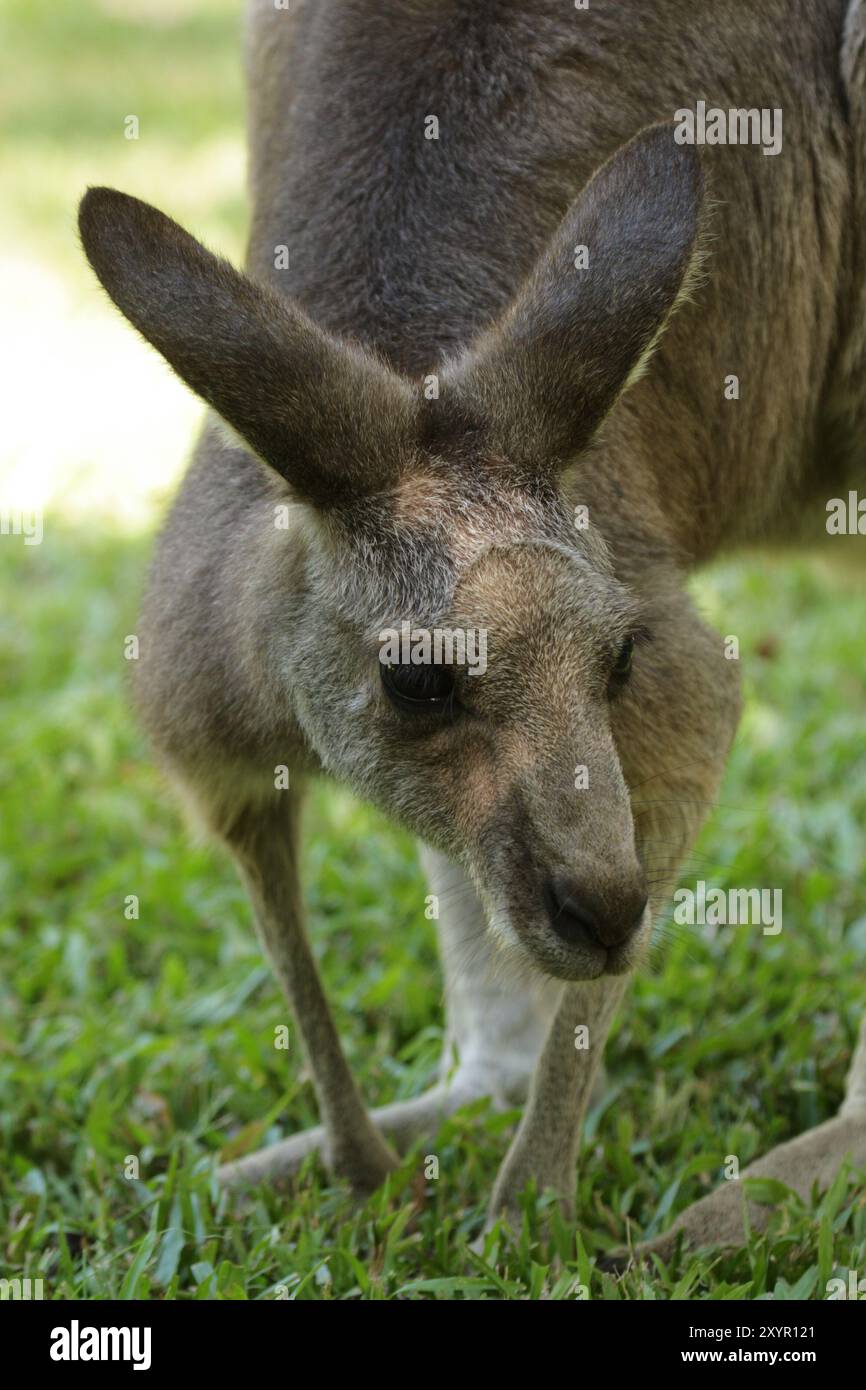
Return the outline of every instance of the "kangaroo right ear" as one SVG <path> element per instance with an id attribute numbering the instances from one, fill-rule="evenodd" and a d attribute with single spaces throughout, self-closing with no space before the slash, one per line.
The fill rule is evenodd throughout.
<path id="1" fill-rule="evenodd" d="M 79 226 L 85 252 L 98 278 L 118 308 L 179 374 L 244 440 L 302 496 L 325 508 L 389 486 L 395 479 L 417 409 L 410 386 L 361 347 L 344 344 L 316 326 L 297 306 L 247 277 L 210 252 L 162 212 L 136 198 L 108 188 L 91 188 L 80 203 Z"/>
<path id="2" fill-rule="evenodd" d="M 441 417 L 471 422 L 486 433 L 490 445 L 511 461 L 535 463 L 542 454 L 547 471 L 559 469 L 589 441 L 621 393 L 634 381 L 647 361 L 689 279 L 701 230 L 703 179 L 697 151 L 675 144 L 673 125 L 647 128 L 604 163 L 572 204 L 536 266 L 502 317 L 444 371 Z M 579 252 L 586 251 L 586 264 L 580 264 Z"/>

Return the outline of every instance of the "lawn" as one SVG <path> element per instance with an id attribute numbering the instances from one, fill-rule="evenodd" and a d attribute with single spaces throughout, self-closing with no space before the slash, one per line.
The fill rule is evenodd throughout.
<path id="1" fill-rule="evenodd" d="M 606 1088 L 588 1117 L 579 1172 L 579 1225 L 569 1227 L 527 1196 L 523 1230 L 491 1234 L 483 1256 L 471 1249 L 514 1118 L 479 1105 L 459 1114 L 363 1207 L 311 1161 L 290 1190 L 229 1197 L 215 1188 L 214 1164 L 316 1122 L 313 1093 L 285 1006 L 256 946 L 245 897 L 228 862 L 189 835 L 128 709 L 124 637 L 135 630 L 150 540 L 199 418 L 198 406 L 110 310 L 85 268 L 73 235 L 75 201 L 88 182 L 111 182 L 160 204 L 225 252 L 238 256 L 244 231 L 242 109 L 235 0 L 81 0 L 74 6 L 7 0 L 0 22 L 0 46 L 14 57 L 0 95 L 0 118 L 16 135 L 1 151 L 3 274 L 12 316 L 3 365 L 7 386 L 0 503 L 45 509 L 42 545 L 0 535 L 0 956 L 0 1278 L 43 1278 L 47 1298 L 573 1298 L 579 1282 L 601 1299 L 819 1297 L 831 1275 L 866 1267 L 864 1174 L 852 1174 L 806 1207 L 791 1195 L 763 1236 L 745 1233 L 743 1250 L 609 1277 L 595 1266 L 604 1251 L 666 1228 L 679 1210 L 719 1182 L 728 1154 L 741 1163 L 835 1113 L 863 1004 L 866 933 L 863 581 L 806 564 L 758 561 L 724 566 L 699 579 L 696 594 L 719 631 L 738 635 L 748 705 L 720 799 L 682 881 L 783 889 L 785 928 L 776 938 L 745 927 L 708 932 L 665 924 L 611 1036 Z M 432 1081 L 442 1040 L 441 980 L 412 840 L 343 793 L 321 787 L 309 811 L 305 858 L 311 936 L 351 1060 L 371 1104 L 412 1095 Z M 123 119 L 140 115 L 140 141 L 124 140 Z M 439 1179 L 424 1182 L 425 1152 L 439 1157 Z M 278 1026 L 289 1025 L 289 1050 L 274 1048 Z"/>

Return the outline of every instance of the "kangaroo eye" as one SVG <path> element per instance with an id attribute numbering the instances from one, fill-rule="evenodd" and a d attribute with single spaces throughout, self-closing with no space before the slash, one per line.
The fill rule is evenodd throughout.
<path id="1" fill-rule="evenodd" d="M 635 640 L 634 636 L 629 636 L 621 646 L 614 666 L 611 673 L 611 679 L 616 684 L 622 684 L 627 680 L 631 672 L 635 645 Z"/>
<path id="2" fill-rule="evenodd" d="M 394 705 L 413 713 L 449 713 L 453 710 L 455 690 L 453 669 L 447 666 L 431 664 L 381 664 L 381 680 L 386 693 Z"/>

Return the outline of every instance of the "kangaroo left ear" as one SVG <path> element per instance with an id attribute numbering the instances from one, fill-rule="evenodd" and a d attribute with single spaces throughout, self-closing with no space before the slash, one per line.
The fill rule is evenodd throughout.
<path id="1" fill-rule="evenodd" d="M 82 201 L 79 216 L 80 235 L 90 264 L 116 305 L 145 338 L 159 350 L 182 379 L 207 402 L 298 495 L 324 509 L 393 486 L 415 427 L 416 397 L 409 384 L 361 347 L 342 342 L 319 327 L 297 306 L 216 257 L 177 224 L 154 207 L 110 188 L 91 188 Z"/>
<path id="2" fill-rule="evenodd" d="M 517 463 L 523 455 L 537 459 L 540 445 L 553 472 L 588 443 L 620 394 L 640 375 L 687 285 L 699 243 L 703 197 L 703 175 L 696 149 L 675 144 L 673 124 L 650 127 L 622 148 L 600 168 L 569 209 L 543 255 L 503 316 L 443 372 L 442 413 L 479 422 L 497 451 Z M 578 248 L 586 248 L 584 267 L 578 257 Z"/>

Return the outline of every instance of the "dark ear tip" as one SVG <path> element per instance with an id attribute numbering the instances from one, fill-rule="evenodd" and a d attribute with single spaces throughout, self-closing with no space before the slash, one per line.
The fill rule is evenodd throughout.
<path id="1" fill-rule="evenodd" d="M 108 288 L 105 277 L 125 254 L 128 267 L 129 255 L 135 247 L 144 248 L 149 238 L 158 240 L 169 220 L 150 205 L 129 194 L 104 186 L 89 187 L 80 201 L 78 213 L 78 229 L 84 252 L 97 275 Z"/>
<path id="2" fill-rule="evenodd" d="M 645 176 L 649 182 L 667 186 L 672 197 L 679 200 L 685 200 L 697 208 L 702 204 L 707 186 L 706 170 L 700 151 L 695 145 L 679 143 L 675 138 L 676 126 L 672 120 L 646 126 L 634 138 L 631 146 L 639 148 L 646 165 Z"/>
<path id="3" fill-rule="evenodd" d="M 677 124 L 671 119 L 645 126 L 635 137 L 635 142 L 641 142 L 656 149 L 675 154 L 679 157 L 685 157 L 697 161 L 698 155 L 696 147 L 692 145 L 680 145 L 675 139 Z"/>
<path id="4" fill-rule="evenodd" d="M 138 199 L 119 190 L 105 186 L 90 186 L 80 201 L 78 211 L 78 225 L 82 240 L 87 248 L 88 242 L 95 235 L 106 229 L 109 222 L 115 227 L 130 219 L 130 214 L 141 214 L 142 210 L 153 211 Z"/>
<path id="5" fill-rule="evenodd" d="M 117 190 L 104 186 L 89 186 L 80 201 L 78 212 L 79 222 L 87 219 L 93 214 L 98 212 L 101 207 L 105 207 L 111 199 L 119 196 Z"/>
<path id="6" fill-rule="evenodd" d="M 683 168 L 689 167 L 698 176 L 703 167 L 700 151 L 695 144 L 681 144 L 675 140 L 676 126 L 672 120 L 645 127 L 636 138 L 651 144 L 653 148 L 667 155 L 673 155 Z"/>
<path id="7" fill-rule="evenodd" d="M 82 242 L 86 251 L 92 242 L 93 238 L 104 224 L 106 216 L 116 204 L 116 200 L 124 196 L 113 189 L 101 186 L 90 186 L 80 201 L 78 211 L 78 227 Z"/>

